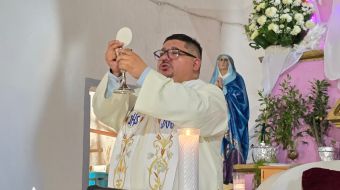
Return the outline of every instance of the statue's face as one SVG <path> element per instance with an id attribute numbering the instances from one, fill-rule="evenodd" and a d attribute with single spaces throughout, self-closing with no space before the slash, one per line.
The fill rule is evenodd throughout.
<path id="1" fill-rule="evenodd" d="M 228 71 L 229 61 L 227 58 L 223 57 L 221 57 L 218 61 L 218 67 L 220 71 L 224 70 Z"/>

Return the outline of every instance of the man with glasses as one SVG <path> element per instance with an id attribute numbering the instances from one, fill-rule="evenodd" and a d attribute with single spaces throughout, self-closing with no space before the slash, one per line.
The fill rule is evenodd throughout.
<path id="1" fill-rule="evenodd" d="M 121 42 L 114 40 L 109 43 L 106 53 L 106 61 L 110 68 L 110 72 L 104 76 L 96 91 L 93 102 L 94 113 L 100 120 L 114 129 L 118 134 L 111 158 L 109 176 L 109 186 L 124 189 L 163 189 L 175 190 L 179 189 L 178 163 L 179 159 L 179 146 L 177 128 L 200 128 L 199 153 L 199 189 L 206 190 L 223 190 L 222 171 L 222 159 L 220 154 L 221 142 L 227 123 L 227 110 L 223 94 L 219 88 L 198 79 L 200 73 L 202 48 L 197 41 L 184 34 L 175 34 L 170 36 L 164 41 L 162 49 L 154 52 L 157 63 L 157 72 L 149 67 L 135 52 L 123 49 L 116 56 L 116 51 L 124 46 Z M 119 85 L 122 69 L 138 80 L 137 84 L 141 86 L 135 93 L 125 94 L 112 93 Z"/>

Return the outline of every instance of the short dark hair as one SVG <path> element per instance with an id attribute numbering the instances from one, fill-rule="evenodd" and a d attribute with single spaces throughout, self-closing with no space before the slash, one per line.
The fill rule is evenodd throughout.
<path id="1" fill-rule="evenodd" d="M 202 57 L 202 48 L 197 40 L 194 39 L 187 35 L 183 34 L 173 34 L 166 38 L 164 42 L 163 43 L 163 44 L 168 41 L 171 40 L 179 40 L 185 42 L 188 46 L 192 46 L 194 49 L 198 54 L 199 59 L 203 58 Z"/>

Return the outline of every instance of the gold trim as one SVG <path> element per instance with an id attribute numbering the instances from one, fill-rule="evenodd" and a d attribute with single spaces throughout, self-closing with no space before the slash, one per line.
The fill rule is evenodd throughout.
<path id="1" fill-rule="evenodd" d="M 233 168 L 236 172 L 255 172 L 256 167 L 255 164 L 235 164 L 234 163 Z"/>
<path id="2" fill-rule="evenodd" d="M 335 126 L 340 128 L 340 99 L 338 99 L 335 104 L 333 108 L 332 106 L 332 109 L 328 112 L 327 119 L 328 120 L 332 123 L 336 125 Z"/>
<path id="3" fill-rule="evenodd" d="M 312 61 L 323 60 L 324 58 L 324 50 L 322 49 L 320 50 L 312 50 L 304 52 L 299 61 Z M 262 63 L 263 57 L 262 55 L 261 57 L 259 57 L 260 62 Z"/>
<path id="4" fill-rule="evenodd" d="M 113 171 L 114 171 L 113 182 L 115 188 L 123 188 L 125 183 L 127 168 L 128 168 L 127 163 L 128 165 L 127 160 L 128 154 L 133 143 L 134 143 L 134 138 L 133 140 L 134 134 L 128 137 L 125 133 L 122 138 L 122 140 L 120 152 L 117 159 L 118 161 L 118 162 Z"/>
<path id="5" fill-rule="evenodd" d="M 149 186 L 150 190 L 160 190 L 164 188 L 164 184 L 169 168 L 169 162 L 172 158 L 173 157 L 173 153 L 171 152 L 171 148 L 173 144 L 173 140 L 171 139 L 175 136 L 173 136 L 172 131 L 169 136 L 165 137 L 160 133 L 156 134 L 156 138 L 153 142 L 153 146 L 155 151 L 153 154 L 152 161 L 150 165 L 148 167 L 149 177 L 148 175 L 149 181 Z"/>
<path id="6" fill-rule="evenodd" d="M 304 60 L 313 59 L 323 59 L 324 57 L 324 50 L 312 50 L 304 52 L 300 59 L 300 61 Z"/>

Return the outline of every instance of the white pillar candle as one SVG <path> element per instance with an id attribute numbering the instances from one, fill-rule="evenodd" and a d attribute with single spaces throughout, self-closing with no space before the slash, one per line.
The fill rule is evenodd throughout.
<path id="1" fill-rule="evenodd" d="M 233 190 L 245 190 L 245 175 L 243 173 L 239 173 L 235 172 L 234 174 L 233 172 Z"/>
<path id="2" fill-rule="evenodd" d="M 245 190 L 245 179 L 238 179 L 234 181 L 233 182 L 233 190 Z"/>
<path id="3" fill-rule="evenodd" d="M 183 128 L 178 130 L 179 138 L 180 153 L 179 154 L 179 189 L 182 190 L 198 190 L 198 183 L 199 169 L 198 171 L 199 163 L 199 133 L 200 133 L 199 129 L 189 128 Z"/>

